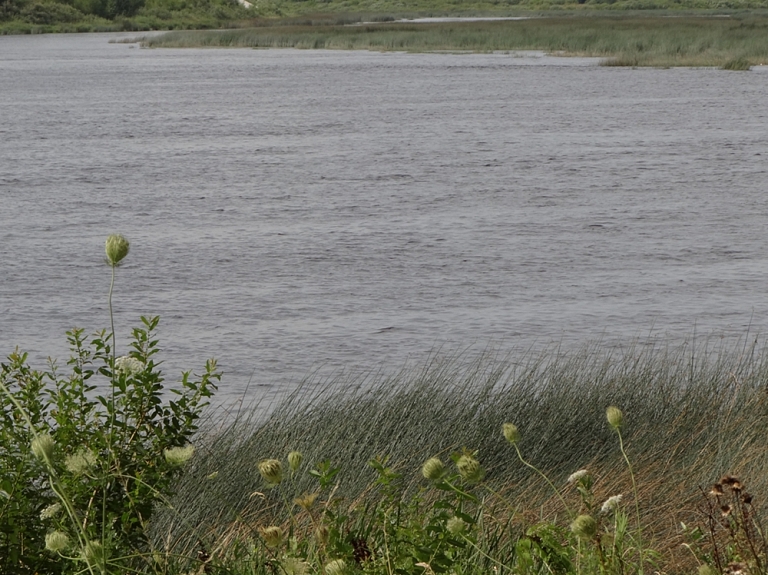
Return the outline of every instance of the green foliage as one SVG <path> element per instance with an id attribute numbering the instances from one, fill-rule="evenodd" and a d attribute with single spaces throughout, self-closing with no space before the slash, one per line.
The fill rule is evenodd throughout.
<path id="1" fill-rule="evenodd" d="M 71 541 L 100 543 L 104 551 L 103 564 L 111 569 L 132 563 L 130 557 L 147 550 L 146 528 L 156 504 L 164 500 L 179 469 L 164 457 L 165 450 L 186 445 L 197 429 L 199 417 L 219 378 L 214 360 L 207 362 L 201 377 L 185 373 L 179 385 L 167 389 L 156 359 L 159 344 L 154 334 L 159 318 L 142 318 L 142 326 L 134 329 L 130 354 L 113 362 L 110 333 L 100 332 L 87 341 L 80 328 L 67 333 L 73 356 L 67 361 L 68 373 L 62 374 L 53 362 L 45 372 L 30 368 L 26 354 L 16 351 L 0 367 L 0 476 L 2 483 L 0 518 L 0 570 L 4 573 L 64 573 L 82 570 L 82 562 L 73 563 L 52 552 L 45 552 L 45 534 L 55 530 L 68 534 Z M 37 460 L 31 450 L 34 438 L 49 434 L 56 446 L 49 462 Z M 55 513 L 49 512 L 57 503 L 63 508 Z"/>

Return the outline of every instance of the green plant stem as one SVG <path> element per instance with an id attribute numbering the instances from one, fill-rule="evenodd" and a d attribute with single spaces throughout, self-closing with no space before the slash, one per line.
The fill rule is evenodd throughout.
<path id="1" fill-rule="evenodd" d="M 638 496 L 638 491 L 632 466 L 624 447 L 622 435 L 620 430 L 617 426 L 616 430 L 619 440 L 620 450 L 627 465 L 630 474 L 632 485 L 634 498 L 636 518 L 637 528 L 637 535 L 639 559 L 639 574 L 643 575 L 644 571 L 643 564 L 644 560 L 643 556 L 642 529 Z"/>
<path id="2" fill-rule="evenodd" d="M 513 444 L 519 459 L 523 464 L 534 471 L 543 478 L 550 487 L 551 487 L 562 503 L 566 511 L 572 519 L 576 516 L 570 509 L 559 490 L 557 488 L 545 474 L 536 467 L 525 460 L 522 455 L 517 444 Z"/>

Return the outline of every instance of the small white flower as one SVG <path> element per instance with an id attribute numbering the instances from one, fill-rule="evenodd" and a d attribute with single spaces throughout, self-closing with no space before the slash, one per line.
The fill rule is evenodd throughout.
<path id="1" fill-rule="evenodd" d="M 618 494 L 620 495 L 615 495 L 608 498 L 603 504 L 601 508 L 601 514 L 607 514 L 615 510 L 622 499 L 622 495 Z"/>
<path id="2" fill-rule="evenodd" d="M 567 482 L 570 484 L 576 483 L 589 474 L 588 470 L 582 469 L 573 473 L 568 477 Z"/>
<path id="3" fill-rule="evenodd" d="M 74 454 L 70 455 L 65 458 L 65 468 L 71 473 L 76 476 L 80 476 L 86 474 L 90 469 L 94 467 L 96 463 L 96 456 L 90 451 L 86 449 L 82 449 Z"/>
<path id="4" fill-rule="evenodd" d="M 130 356 L 123 356 L 115 359 L 115 370 L 117 373 L 124 374 L 129 377 L 140 373 L 145 370 L 145 365 L 140 360 Z"/>
<path id="5" fill-rule="evenodd" d="M 41 511 L 40 515 L 40 519 L 43 520 L 49 519 L 54 517 L 61 511 L 62 507 L 60 503 L 55 503 L 48 506 Z"/>

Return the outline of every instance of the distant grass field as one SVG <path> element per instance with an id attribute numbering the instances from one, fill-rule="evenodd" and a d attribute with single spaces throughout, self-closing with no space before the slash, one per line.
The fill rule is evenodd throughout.
<path id="1" fill-rule="evenodd" d="M 143 40 L 145 47 L 230 47 L 324 49 L 355 49 L 420 52 L 433 51 L 469 51 L 476 52 L 538 50 L 566 55 L 602 57 L 607 64 L 631 66 L 705 66 L 728 67 L 729 63 L 740 62 L 739 69 L 768 62 L 768 17 L 764 13 L 728 17 L 688 16 L 645 16 L 641 15 L 546 17 L 526 20 L 436 23 L 382 23 L 353 26 L 327 25 L 284 25 L 222 31 L 178 31 Z"/>
<path id="2" fill-rule="evenodd" d="M 673 349 L 643 345 L 609 353 L 593 348 L 569 355 L 555 352 L 536 357 L 504 358 L 484 357 L 466 364 L 461 357 L 435 361 L 421 370 L 407 370 L 391 377 L 338 380 L 300 388 L 259 421 L 242 416 L 224 427 L 211 425 L 202 435 L 195 460 L 175 489 L 174 512 L 157 518 L 154 529 L 165 542 L 194 533 L 190 546 L 202 539 L 211 549 L 248 524 L 264 525 L 285 520 L 286 509 L 277 494 L 266 492 L 255 468 L 264 458 L 283 458 L 291 449 L 303 452 L 308 470 L 325 459 L 341 468 L 335 493 L 348 506 L 365 499 L 376 476 L 366 461 L 384 455 L 413 488 L 423 482 L 418 469 L 429 456 L 446 456 L 463 447 L 478 450 L 478 459 L 487 471 L 487 482 L 519 509 L 513 520 L 525 523 L 564 515 L 558 501 L 543 480 L 520 463 L 500 433 L 503 422 L 514 422 L 521 431 L 520 449 L 526 458 L 561 486 L 575 470 L 587 467 L 596 479 L 594 490 L 598 498 L 631 491 L 631 483 L 614 435 L 605 422 L 605 407 L 619 405 L 625 414 L 625 441 L 636 472 L 647 541 L 662 554 L 663 572 L 695 572 L 691 554 L 682 545 L 681 521 L 691 525 L 703 519 L 696 507 L 701 501 L 700 487 L 707 487 L 726 473 L 737 473 L 759 499 L 763 512 L 768 494 L 768 447 L 764 435 L 768 418 L 768 356 L 748 347 L 715 354 L 694 353 L 688 345 Z M 314 479 L 304 474 L 291 485 L 294 493 L 316 489 Z"/>
<path id="3" fill-rule="evenodd" d="M 628 66 L 705 66 L 734 67 L 731 63 L 740 62 L 738 69 L 768 63 L 768 16 L 761 14 L 724 17 L 689 16 L 580 16 L 535 18 L 527 20 L 437 23 L 382 23 L 353 26 L 327 25 L 285 25 L 221 31 L 172 32 L 142 41 L 145 47 L 213 47 L 393 50 L 410 52 L 451 51 L 489 52 L 494 51 L 537 50 L 567 55 L 601 57 L 608 64 Z"/>

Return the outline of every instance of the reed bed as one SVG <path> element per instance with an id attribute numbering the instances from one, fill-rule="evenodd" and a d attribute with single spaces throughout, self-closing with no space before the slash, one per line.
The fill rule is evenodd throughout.
<path id="1" fill-rule="evenodd" d="M 534 18 L 529 20 L 437 23 L 388 23 L 342 26 L 307 25 L 262 27 L 227 31 L 176 31 L 143 40 L 142 45 L 149 47 L 229 47 L 327 49 L 356 49 L 421 52 L 430 51 L 465 51 L 480 52 L 530 50 L 541 50 L 556 54 L 601 57 L 613 65 L 648 66 L 723 66 L 728 62 L 740 60 L 756 65 L 768 62 L 768 18 L 763 13 L 727 17 L 687 16 L 579 16 Z"/>
<path id="2" fill-rule="evenodd" d="M 696 510 L 702 496 L 700 490 L 727 473 L 739 474 L 759 498 L 761 508 L 768 493 L 768 459 L 764 432 L 768 416 L 768 354 L 752 346 L 714 352 L 684 345 L 676 348 L 647 344 L 607 353 L 596 346 L 571 354 L 556 352 L 520 358 L 487 355 L 466 363 L 462 357 L 436 358 L 420 370 L 408 369 L 394 375 L 306 383 L 258 420 L 241 415 L 224 426 L 210 424 L 200 438 L 195 458 L 175 488 L 174 511 L 163 512 L 154 523 L 155 537 L 178 552 L 187 552 L 202 540 L 209 549 L 220 549 L 245 525 L 267 525 L 285 520 L 288 509 L 275 493 L 266 491 L 257 471 L 257 462 L 300 450 L 309 469 L 326 459 L 339 468 L 337 493 L 350 507 L 364 504 L 377 474 L 366 464 L 371 458 L 387 456 L 391 466 L 406 476 L 411 493 L 423 482 L 418 470 L 429 456 L 444 456 L 463 447 L 477 451 L 488 482 L 519 510 L 506 520 L 526 523 L 565 515 L 560 502 L 541 478 L 520 463 L 500 432 L 503 422 L 515 422 L 521 433 L 520 448 L 526 459 L 561 487 L 575 470 L 587 467 L 596 479 L 594 490 L 597 497 L 631 492 L 631 480 L 611 429 L 605 424 L 605 407 L 619 405 L 626 416 L 625 442 L 637 476 L 640 507 L 650 545 L 661 553 L 662 563 L 669 572 L 689 570 L 693 557 L 684 548 L 680 524 L 703 520 Z M 297 493 L 312 491 L 315 480 L 306 474 L 293 478 L 292 489 Z"/>

